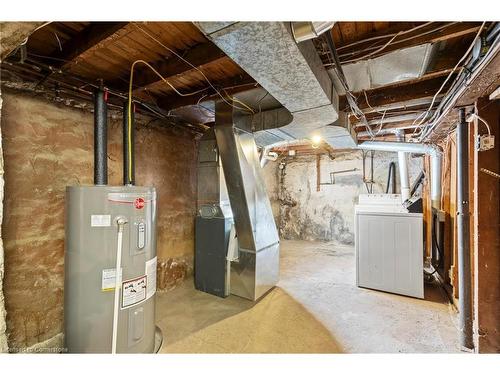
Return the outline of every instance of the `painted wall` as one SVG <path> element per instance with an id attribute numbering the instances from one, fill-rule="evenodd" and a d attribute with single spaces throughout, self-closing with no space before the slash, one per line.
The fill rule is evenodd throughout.
<path id="1" fill-rule="evenodd" d="M 354 207 L 357 202 L 359 194 L 367 193 L 362 177 L 362 161 L 361 150 L 344 153 L 336 153 L 332 161 L 328 155 L 322 155 L 320 165 L 322 183 L 330 183 L 330 172 L 343 170 L 358 169 L 355 171 L 336 175 L 334 185 L 321 185 L 320 191 L 316 192 L 316 156 L 299 156 L 269 163 L 264 168 L 264 175 L 281 239 L 291 239 L 333 241 L 337 241 L 344 244 L 354 244 Z M 397 168 L 397 153 L 375 152 L 374 161 L 374 178 L 373 193 L 380 193 L 385 192 L 389 163 L 392 161 L 396 162 L 396 170 L 397 192 L 399 192 L 399 174 Z M 422 158 L 408 158 L 411 184 L 422 169 Z M 369 159 L 365 163 L 369 171 Z M 284 162 L 280 169 L 280 161 Z"/>
<path id="2" fill-rule="evenodd" d="M 68 107 L 10 91 L 4 91 L 1 125 L 3 136 L 5 191 L 3 223 L 2 227 L 5 253 L 5 267 L 4 290 L 7 315 L 7 329 L 10 348 L 28 347 L 48 339 L 62 332 L 63 305 L 64 233 L 64 201 L 65 187 L 69 185 L 93 183 L 93 113 Z M 197 141 L 193 135 L 183 130 L 176 130 L 170 125 L 155 121 L 148 124 L 138 124 L 136 136 L 136 184 L 156 186 L 158 196 L 158 287 L 165 290 L 171 288 L 192 271 L 194 242 L 194 222 L 196 195 L 196 171 Z M 109 130 L 108 156 L 109 184 L 122 185 L 122 140 L 121 117 L 108 121 Z"/>

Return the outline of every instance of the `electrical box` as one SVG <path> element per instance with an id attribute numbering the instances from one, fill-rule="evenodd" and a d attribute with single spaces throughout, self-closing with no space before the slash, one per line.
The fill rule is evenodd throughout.
<path id="1" fill-rule="evenodd" d="M 477 147 L 478 151 L 486 151 L 494 148 L 495 140 L 495 136 L 493 135 L 479 135 L 477 138 Z"/>

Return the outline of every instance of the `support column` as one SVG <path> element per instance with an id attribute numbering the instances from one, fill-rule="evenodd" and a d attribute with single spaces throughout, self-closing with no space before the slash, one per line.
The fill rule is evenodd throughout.
<path id="1" fill-rule="evenodd" d="M 460 343 L 463 348 L 474 349 L 473 340 L 472 320 L 471 277 L 470 238 L 469 186 L 469 148 L 468 124 L 465 119 L 465 108 L 459 109 L 459 122 L 457 126 L 457 183 L 458 187 L 457 196 L 457 220 L 459 281 L 459 317 Z"/>

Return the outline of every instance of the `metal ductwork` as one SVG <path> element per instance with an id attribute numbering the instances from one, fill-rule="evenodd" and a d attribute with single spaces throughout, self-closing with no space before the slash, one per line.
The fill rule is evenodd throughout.
<path id="1" fill-rule="evenodd" d="M 216 116 L 215 133 L 221 160 L 238 239 L 238 255 L 236 260 L 231 263 L 230 289 L 232 294 L 253 300 L 257 299 L 278 283 L 279 273 L 279 238 L 270 203 L 262 176 L 258 150 L 252 134 L 235 127 L 233 116 L 233 108 L 227 103 L 221 101 L 216 103 Z"/>
<path id="2" fill-rule="evenodd" d="M 429 43 L 394 51 L 372 59 L 365 59 L 355 62 L 342 64 L 342 68 L 346 77 L 349 88 L 352 92 L 359 92 L 411 79 L 420 78 L 425 74 L 439 47 L 438 43 L 432 44 Z M 340 95 L 345 93 L 334 69 L 329 69 L 328 71 Z"/>
<path id="3" fill-rule="evenodd" d="M 198 160 L 198 211 L 196 219 L 195 260 L 195 287 L 199 290 L 222 297 L 232 294 L 255 301 L 277 284 L 279 276 L 279 239 L 270 203 L 262 176 L 258 150 L 252 134 L 235 126 L 234 108 L 229 104 L 221 101 L 216 103 L 216 127 L 207 131 L 200 141 Z"/>
<path id="4" fill-rule="evenodd" d="M 323 65 L 312 42 L 308 40 L 297 44 L 294 38 L 290 23 L 280 22 L 200 22 L 196 24 L 202 32 L 253 78 L 274 98 L 280 103 L 282 107 L 270 109 L 251 116 L 241 116 L 239 128 L 251 130 L 254 134 L 257 145 L 266 146 L 281 141 L 310 138 L 314 134 L 321 135 L 332 147 L 354 147 L 356 143 L 345 120 L 339 121 L 338 96 L 331 79 Z"/>
<path id="5" fill-rule="evenodd" d="M 335 22 L 320 21 L 318 22 L 292 22 L 291 27 L 295 41 L 298 43 L 313 39 L 330 30 L 334 26 Z"/>

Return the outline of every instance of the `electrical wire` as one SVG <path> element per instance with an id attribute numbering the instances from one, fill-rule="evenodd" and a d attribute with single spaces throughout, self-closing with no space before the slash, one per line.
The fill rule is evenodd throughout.
<path id="1" fill-rule="evenodd" d="M 429 107 L 425 112 L 428 114 L 432 108 L 438 95 L 440 94 L 446 84 L 457 69 L 467 57 L 473 48 L 483 29 L 486 23 L 487 22 L 483 22 L 481 26 L 475 36 L 472 42 L 467 50 L 451 71 L 438 90 L 433 97 L 433 98 Z M 425 120 L 425 115 L 417 125 L 417 127 L 413 134 L 419 129 Z M 425 131 L 423 128 L 420 132 L 420 138 L 425 137 Z M 438 112 L 436 111 L 433 116 Z M 445 101 L 443 100 L 441 104 Z"/>
<path id="2" fill-rule="evenodd" d="M 133 85 L 134 71 L 136 64 L 140 63 L 145 65 L 151 69 L 159 78 L 169 86 L 179 95 L 183 97 L 187 96 L 191 96 L 206 90 L 207 88 L 193 92 L 189 93 L 181 93 L 154 68 L 150 64 L 143 60 L 135 60 L 131 66 L 129 84 L 127 111 L 128 129 L 128 135 L 127 139 L 128 145 L 128 164 L 129 175 L 128 177 L 129 181 L 132 181 L 132 140 L 130 135 L 132 128 L 132 91 Z"/>
<path id="3" fill-rule="evenodd" d="M 200 93 L 207 90 L 208 87 L 188 93 L 182 93 L 174 86 L 162 75 L 152 66 L 147 62 L 143 60 L 137 60 L 132 63 L 130 71 L 129 85 L 128 96 L 128 111 L 127 115 L 128 119 L 128 141 L 129 163 L 129 181 L 132 181 L 132 158 L 131 151 L 132 147 L 130 133 L 131 135 L 132 119 L 132 101 L 133 81 L 135 68 L 137 64 L 142 64 L 146 66 L 150 69 L 165 83 L 177 94 L 182 97 L 192 96 Z M 233 102 L 234 101 L 246 107 L 253 113 L 253 110 L 240 100 L 233 98 Z M 238 109 L 243 109 L 245 108 L 236 107 L 231 104 L 234 107 Z M 220 94 L 223 99 L 227 102 L 224 97 Z"/>
<path id="4" fill-rule="evenodd" d="M 212 83 L 201 69 L 190 62 L 183 57 L 174 50 L 170 48 L 164 44 L 159 40 L 149 33 L 143 28 L 135 22 L 132 24 L 137 27 L 137 28 L 151 39 L 160 45 L 181 60 L 192 68 L 199 72 L 212 89 L 216 92 L 225 103 L 237 109 L 245 109 L 236 107 L 221 94 L 220 92 Z M 255 113 L 249 106 L 242 102 L 233 98 L 233 101 L 236 101 L 252 113 Z"/>
<path id="5" fill-rule="evenodd" d="M 491 136 L 491 132 L 489 124 L 481 117 L 478 115 L 474 113 L 473 113 L 470 115 L 474 117 L 483 123 L 487 128 L 488 134 L 488 136 Z"/>
<path id="6" fill-rule="evenodd" d="M 398 33 L 390 33 L 392 34 L 387 34 L 379 36 L 376 36 L 361 40 L 353 42 L 349 44 L 342 46 L 338 48 L 338 51 L 360 44 L 374 40 L 376 40 L 388 38 L 393 36 L 397 34 Z M 428 22 L 424 24 L 415 27 L 407 30 L 409 31 L 407 32 L 414 31 L 417 29 L 428 25 L 433 22 Z"/>
<path id="7" fill-rule="evenodd" d="M 48 21 L 50 22 L 46 22 L 36 28 L 29 34 L 19 46 L 24 46 L 28 41 L 29 37 L 37 31 L 46 26 L 52 23 L 52 21 Z"/>
<path id="8" fill-rule="evenodd" d="M 353 114 L 357 119 L 362 121 L 369 133 L 372 139 L 375 137 L 363 111 L 358 107 L 356 99 L 349 89 L 348 84 L 339 59 L 334 41 L 331 33 L 329 32 L 325 33 L 327 42 L 335 64 L 334 68 L 341 83 L 346 93 L 346 98 Z"/>
<path id="9" fill-rule="evenodd" d="M 391 34 L 394 36 L 386 44 L 374 51 L 366 55 L 359 57 L 354 58 L 350 60 L 343 61 L 344 64 L 359 61 L 371 56 L 377 53 L 382 51 L 390 45 L 398 44 L 436 32 L 457 24 L 459 22 L 452 22 L 427 31 L 422 33 L 418 34 L 396 41 L 393 41 L 399 36 L 410 33 L 416 30 L 427 26 L 433 23 L 428 21 L 427 23 L 417 26 L 411 29 L 405 30 L 395 34 Z M 363 50 L 354 52 L 347 54 L 342 55 L 339 57 L 350 56 L 355 55 L 374 48 L 378 48 L 373 45 Z"/>
<path id="10" fill-rule="evenodd" d="M 60 40 L 56 32 L 54 31 L 53 33 L 58 43 L 59 49 L 61 52 L 62 50 L 62 45 Z"/>

